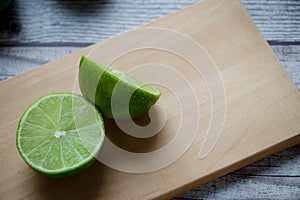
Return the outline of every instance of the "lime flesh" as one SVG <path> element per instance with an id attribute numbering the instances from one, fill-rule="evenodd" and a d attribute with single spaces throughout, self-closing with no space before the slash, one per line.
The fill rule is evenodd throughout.
<path id="1" fill-rule="evenodd" d="M 79 74 L 79 84 L 82 94 L 88 99 L 96 104 L 105 118 L 123 119 L 134 118 L 139 116 L 148 111 L 153 104 L 158 100 L 161 94 L 159 90 L 152 86 L 125 73 L 115 69 L 107 65 L 97 63 L 90 59 L 83 56 L 80 61 Z"/>
<path id="2" fill-rule="evenodd" d="M 105 131 L 103 121 L 100 112 L 96 109 L 94 105 L 89 102 L 79 95 L 70 93 L 58 93 L 45 96 L 39 99 L 27 108 L 19 122 L 16 140 L 18 150 L 21 156 L 28 165 L 35 170 L 45 175 L 52 177 L 61 177 L 73 175 L 81 171 L 93 163 L 103 143 Z"/>

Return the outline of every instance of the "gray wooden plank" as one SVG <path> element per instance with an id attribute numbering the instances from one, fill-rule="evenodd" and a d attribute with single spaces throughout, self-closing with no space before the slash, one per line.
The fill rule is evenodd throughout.
<path id="1" fill-rule="evenodd" d="M 57 59 L 69 54 L 77 50 L 81 49 L 81 47 L 0 47 L 0 62 L 1 60 L 0 69 L 0 75 L 4 75 L 13 76 L 24 72 L 37 67 L 41 65 Z"/>
<path id="2" fill-rule="evenodd" d="M 188 200 L 197 199 L 261 199 L 291 199 L 298 200 L 300 195 L 300 190 L 299 186 L 300 182 L 300 178 L 284 177 L 267 177 L 243 176 L 231 174 L 220 178 L 194 189 L 176 197 L 172 200 L 183 199 L 190 199 Z"/>
<path id="3" fill-rule="evenodd" d="M 266 158 L 249 165 L 234 172 L 234 175 L 248 176 L 269 177 L 293 177 L 297 178 L 298 181 L 300 177 L 300 145 L 299 145 L 297 146 L 296 146 L 286 150 L 270 156 Z M 300 187 L 300 181 L 298 186 Z"/>
<path id="4" fill-rule="evenodd" d="M 261 160 L 227 175 L 219 178 L 176 197 L 172 200 L 186 199 L 190 200 L 191 199 L 299 199 L 300 195 L 300 145 L 296 146 Z"/>
<path id="5" fill-rule="evenodd" d="M 297 86 L 300 91 L 299 83 L 300 85 L 300 46 L 296 45 L 290 45 L 286 46 L 278 45 L 271 45 L 272 48 L 274 52 L 277 56 L 286 70 L 292 78 L 294 82 Z"/>
<path id="6" fill-rule="evenodd" d="M 288 0 L 284 1 L 274 0 L 263 0 L 265 1 L 257 0 L 242 0 L 252 18 L 257 25 L 260 30 L 266 38 L 267 40 L 274 41 L 286 41 L 295 42 L 295 41 L 299 42 L 300 36 L 300 0 Z"/>
<path id="7" fill-rule="evenodd" d="M 52 46 L 54 47 L 0 47 L 0 58 L 1 62 L 0 71 L 0 76 L 2 80 L 10 76 L 16 75 L 34 68 L 38 66 L 54 60 L 64 56 L 77 50 L 81 49 L 81 47 L 58 47 Z M 286 46 L 280 45 L 271 46 L 273 50 L 280 60 L 294 82 L 300 90 L 300 45 L 290 45 Z"/>
<path id="8" fill-rule="evenodd" d="M 10 75 L 0 74 L 0 81 L 10 78 L 11 78 L 15 75 Z"/>
<path id="9" fill-rule="evenodd" d="M 133 28 L 189 5 L 197 1 L 196 0 L 180 1 L 182 0 L 166 1 L 161 1 L 157 0 L 147 1 L 139 0 L 135 1 L 127 0 L 113 0 L 109 1 L 103 0 L 76 1 L 76 3 L 72 0 L 57 1 L 47 0 L 42 1 L 36 0 L 27 1 L 25 0 L 20 0 L 12 3 L 9 12 L 10 19 L 1 20 L 0 24 L 5 24 L 8 30 L 3 30 L 0 39 L 1 42 L 41 43 L 62 42 L 67 43 L 88 42 L 93 43 L 107 38 L 122 32 Z M 17 26 L 22 27 L 20 31 L 13 31 L 10 23 L 17 24 Z"/>
<path id="10" fill-rule="evenodd" d="M 200 1 L 198 0 L 163 0 L 165 1 L 155 0 L 148 1 L 142 0 L 137 0 L 133 1 L 129 0 L 98 0 L 80 1 L 66 0 L 57 2 L 52 0 L 29 0 L 13 1 L 8 10 L 0 14 L 0 43 L 7 45 L 35 45 L 51 43 L 94 43 L 146 23 Z M 300 1 L 296 0 L 279 1 L 274 0 L 270 1 L 266 0 L 241 0 L 268 41 L 281 42 L 300 42 Z"/>

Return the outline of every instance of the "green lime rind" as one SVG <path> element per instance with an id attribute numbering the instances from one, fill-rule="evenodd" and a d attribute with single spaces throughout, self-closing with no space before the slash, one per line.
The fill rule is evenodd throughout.
<path id="1" fill-rule="evenodd" d="M 78 76 L 80 89 L 84 97 L 95 103 L 105 118 L 112 119 L 125 119 L 137 117 L 148 111 L 153 104 L 158 100 L 161 94 L 159 90 L 152 86 L 125 73 L 115 69 L 107 65 L 97 63 L 90 59 L 82 56 L 79 67 L 79 74 Z M 129 105 L 123 99 L 129 99 Z M 129 98 L 127 94 L 131 94 Z M 112 110 L 112 103 L 114 107 Z M 129 115 L 127 114 L 129 109 Z"/>
<path id="2" fill-rule="evenodd" d="M 70 93 L 54 93 L 42 97 L 37 100 L 27 108 L 20 119 L 17 131 L 16 142 L 17 148 L 21 156 L 28 166 L 36 171 L 49 177 L 57 178 L 62 177 L 71 176 L 76 174 L 88 167 L 94 162 L 103 144 L 105 131 L 102 117 L 100 112 L 96 109 L 94 105 L 79 95 Z M 66 131 L 66 135 L 56 138 L 54 134 L 57 129 L 60 131 Z M 58 104 L 56 100 L 60 100 L 61 104 Z"/>

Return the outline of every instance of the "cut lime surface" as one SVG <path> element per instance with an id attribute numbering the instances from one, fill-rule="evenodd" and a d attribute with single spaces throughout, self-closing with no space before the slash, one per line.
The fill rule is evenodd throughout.
<path id="1" fill-rule="evenodd" d="M 97 63 L 83 56 L 80 61 L 79 74 L 79 83 L 82 94 L 88 99 L 96 104 L 101 111 L 104 117 L 118 119 L 127 119 L 136 117 L 148 111 L 153 104 L 158 100 L 161 94 L 159 90 L 152 86 L 125 73 L 115 69 L 107 65 Z"/>
<path id="2" fill-rule="evenodd" d="M 51 177 L 60 177 L 69 176 L 77 173 L 89 166 L 95 159 L 103 143 L 105 131 L 103 121 L 100 113 L 95 106 L 79 95 L 70 93 L 58 93 L 45 96 L 39 99 L 27 108 L 19 122 L 16 139 L 17 147 L 21 156 L 30 167 L 39 172 Z"/>

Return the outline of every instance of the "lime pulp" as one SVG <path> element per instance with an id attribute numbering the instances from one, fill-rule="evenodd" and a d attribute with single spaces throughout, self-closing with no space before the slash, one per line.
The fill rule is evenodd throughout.
<path id="1" fill-rule="evenodd" d="M 95 106 L 79 95 L 70 93 L 57 93 L 45 96 L 39 99 L 27 108 L 19 122 L 16 140 L 18 150 L 21 156 L 28 165 L 35 170 L 45 175 L 52 177 L 61 177 L 73 175 L 81 171 L 93 163 L 103 143 L 105 131 L 102 116 Z"/>

